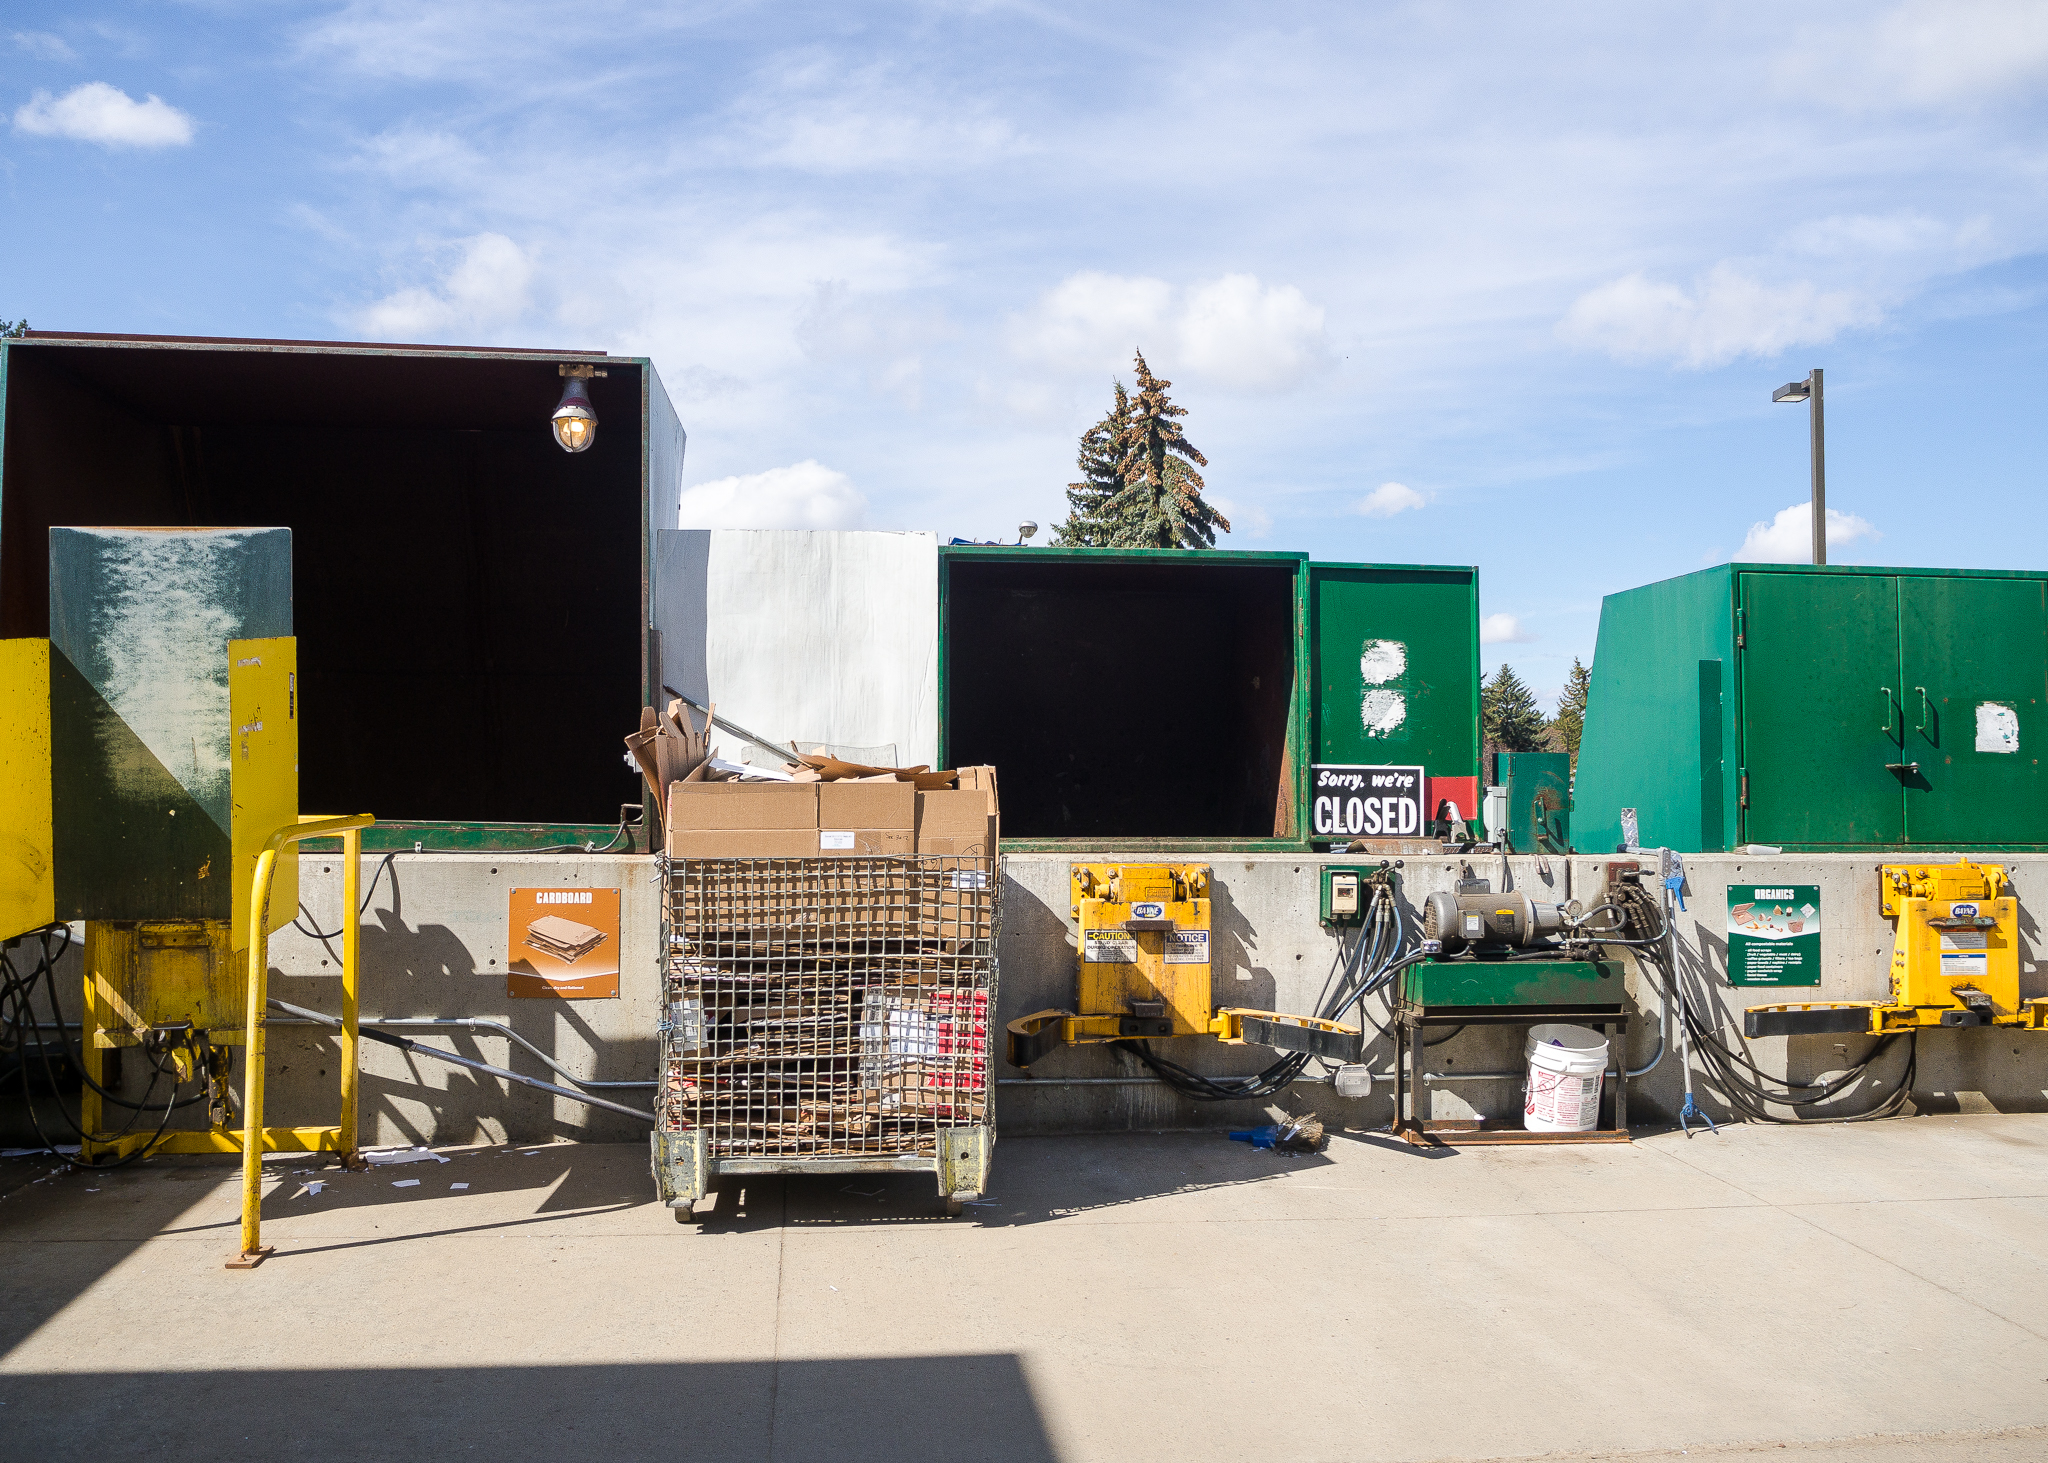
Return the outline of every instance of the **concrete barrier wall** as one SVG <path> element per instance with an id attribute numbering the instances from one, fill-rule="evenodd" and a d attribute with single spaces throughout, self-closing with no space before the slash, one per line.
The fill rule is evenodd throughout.
<path id="1" fill-rule="evenodd" d="M 658 1016 L 659 889 L 650 857 L 410 854 L 393 857 L 372 893 L 364 928 L 365 1018 L 477 1016 L 503 1021 L 580 1077 L 652 1080 Z M 1879 914 L 1875 854 L 1790 856 L 1692 855 L 1678 944 L 1735 1037 L 1743 1005 L 1807 996 L 1725 985 L 1725 890 L 1730 883 L 1812 883 L 1822 888 L 1824 981 L 1810 999 L 1875 999 L 1886 993 L 1892 928 Z M 1343 956 L 1343 942 L 1317 923 L 1319 863 L 1318 855 L 1212 855 L 1214 877 L 1213 981 L 1216 1004 L 1305 1012 L 1316 1009 Z M 1327 1083 L 1302 1082 L 1274 1104 L 1195 1104 L 1150 1079 L 1128 1054 L 1100 1047 L 1059 1051 L 1040 1061 L 1031 1080 L 999 1063 L 999 1121 L 1009 1133 L 1177 1128 L 1236 1123 L 1276 1108 L 1317 1111 L 1350 1127 L 1383 1126 L 1391 1116 L 1391 1091 L 1382 1083 L 1368 1099 L 1340 1101 Z M 366 1043 L 362 1108 L 366 1143 L 637 1139 L 646 1129 L 631 1120 Z M 510 999 L 505 990 L 510 890 L 580 883 L 622 890 L 621 994 L 618 1000 Z M 1075 974 L 1065 854 L 1005 858 L 999 1019 L 1072 1003 Z M 1920 1035 L 1915 1102 L 1920 1111 L 2048 1110 L 2048 1035 L 1971 1028 Z M 1468 1079 L 1520 1066 L 1520 1028 L 1470 1028 L 1430 1051 L 1432 1116 L 1512 1115 L 1520 1102 L 1519 1079 Z M 322 1030 L 279 1024 L 270 1033 L 271 1120 L 324 1123 L 335 1105 L 337 1041 Z M 273 993 L 296 1004 L 339 1011 L 338 950 L 290 930 L 274 939 Z M 1752 1055 L 1767 1071 L 1807 1079 L 1863 1059 L 1869 1037 L 1820 1037 L 1758 1041 Z M 2048 855 L 2006 857 L 2022 907 L 2022 996 L 2048 995 L 2035 911 L 2048 911 Z M 1557 901 L 1598 888 L 1600 858 L 1509 859 L 1511 887 Z M 1676 1047 L 1631 1087 L 1631 1113 L 1639 1126 L 1670 1120 L 1682 1099 Z M 1206 1073 L 1253 1071 L 1272 1059 L 1265 1050 L 1187 1038 L 1161 1050 Z M 335 859 L 304 855 L 300 882 L 314 929 L 337 929 L 341 872 Z M 418 1034 L 423 1041 L 554 1081 L 541 1063 L 495 1034 Z M 1639 1018 L 1630 1038 L 1630 1066 L 1644 1066 L 1659 1047 L 1664 993 L 1631 964 L 1630 991 Z M 1460 877 L 1457 857 L 1407 857 L 1402 871 L 1408 908 Z M 1382 1036 L 1367 1053 L 1376 1075 L 1391 1073 L 1391 1043 Z M 1475 872 L 1501 886 L 1499 857 L 1473 858 Z M 1718 1118 L 1732 1116 L 1719 1095 L 1702 1087 L 1701 1103 Z M 1903 1054 L 1891 1053 L 1871 1075 L 1888 1086 Z M 139 1093 L 141 1062 L 129 1058 L 126 1089 Z M 648 1089 L 608 1094 L 636 1104 Z M 366 859 L 365 886 L 381 858 Z"/>

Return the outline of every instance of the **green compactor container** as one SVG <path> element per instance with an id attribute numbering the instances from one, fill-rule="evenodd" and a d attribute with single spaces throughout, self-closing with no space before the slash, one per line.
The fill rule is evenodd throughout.
<path id="1" fill-rule="evenodd" d="M 1993 851 L 2048 848 L 2048 783 L 2040 762 L 2048 728 L 2040 719 L 2048 688 L 2048 572 L 1728 564 L 1609 596 L 1604 600 L 1573 803 L 1574 842 L 1583 850 L 1610 851 L 1621 844 L 1621 809 L 1636 809 L 1640 845 L 1723 852 L 1753 843 L 1803 851 L 1915 848 Z"/>

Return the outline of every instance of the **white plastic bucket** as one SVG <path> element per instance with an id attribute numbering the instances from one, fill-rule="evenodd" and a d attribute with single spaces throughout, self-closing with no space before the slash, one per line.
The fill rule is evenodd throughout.
<path id="1" fill-rule="evenodd" d="M 1610 1048 L 1606 1039 L 1588 1028 L 1566 1024 L 1543 1024 L 1531 1028 L 1527 1045 L 1528 1076 L 1523 1125 L 1531 1132 L 1587 1132 L 1597 1128 L 1602 1079 Z"/>

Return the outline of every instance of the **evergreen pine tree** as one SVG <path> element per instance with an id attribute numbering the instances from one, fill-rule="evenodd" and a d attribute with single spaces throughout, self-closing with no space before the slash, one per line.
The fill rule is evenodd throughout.
<path id="1" fill-rule="evenodd" d="M 1120 443 L 1131 422 L 1130 398 L 1121 381 L 1114 382 L 1115 401 L 1109 413 L 1086 431 L 1081 438 L 1077 461 L 1083 480 L 1068 484 L 1066 491 L 1070 504 L 1069 518 L 1053 530 L 1052 545 L 1062 547 L 1107 547 L 1113 544 L 1113 525 L 1106 515 L 1107 506 L 1125 487 Z"/>
<path id="2" fill-rule="evenodd" d="M 1504 663 L 1482 688 L 1481 723 L 1483 739 L 1496 751 L 1540 751 L 1545 729 L 1545 720 L 1529 687 L 1516 675 L 1508 664 Z"/>
<path id="3" fill-rule="evenodd" d="M 1552 722 L 1561 749 L 1570 755 L 1574 772 L 1582 736 L 1590 686 L 1590 670 L 1575 657 L 1566 685 L 1560 696 L 1557 713 Z"/>
<path id="4" fill-rule="evenodd" d="M 1172 383 L 1153 376 L 1141 351 L 1135 358 L 1137 396 L 1130 404 L 1130 417 L 1117 439 L 1123 488 L 1104 505 L 1104 515 L 1112 521 L 1112 543 L 1120 547 L 1189 548 L 1214 547 L 1216 529 L 1229 533 L 1230 524 L 1202 496 L 1203 480 L 1194 465 L 1207 465 L 1206 459 L 1186 438 L 1178 419 L 1187 415 L 1186 409 L 1172 403 L 1166 392 Z"/>

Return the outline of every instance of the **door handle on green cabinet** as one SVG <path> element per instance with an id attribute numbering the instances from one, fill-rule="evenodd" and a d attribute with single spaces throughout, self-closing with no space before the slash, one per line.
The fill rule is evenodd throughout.
<path id="1" fill-rule="evenodd" d="M 1915 686 L 1913 689 L 1920 699 L 1920 716 L 1914 728 L 1924 735 L 1928 729 L 1927 723 L 1930 712 L 1930 703 L 1927 689 L 1923 686 Z"/>
<path id="2" fill-rule="evenodd" d="M 1881 731 L 1887 736 L 1891 736 L 1900 719 L 1898 703 L 1891 688 L 1887 686 L 1880 688 L 1886 700 L 1885 718 L 1881 724 Z"/>

